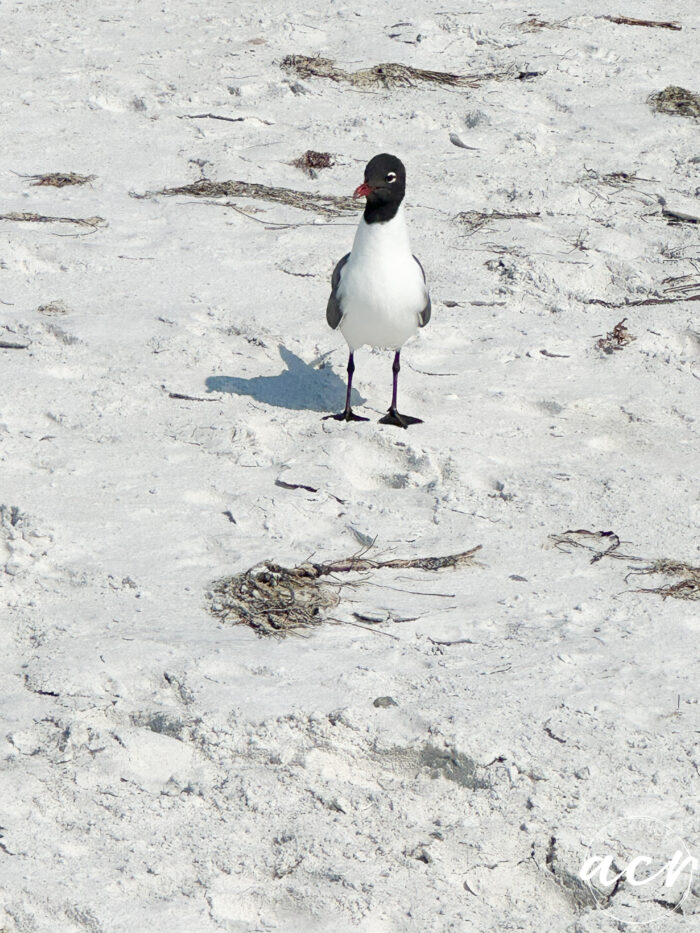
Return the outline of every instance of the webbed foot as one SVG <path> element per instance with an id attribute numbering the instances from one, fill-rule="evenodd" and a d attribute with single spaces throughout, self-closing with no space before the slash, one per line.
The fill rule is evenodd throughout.
<path id="1" fill-rule="evenodd" d="M 410 425 L 414 424 L 423 423 L 422 419 L 400 414 L 396 409 L 392 407 L 385 416 L 380 419 L 378 423 L 398 426 L 396 427 L 406 428 Z"/>
<path id="2" fill-rule="evenodd" d="M 325 416 L 323 416 L 322 420 L 327 420 L 331 419 L 339 421 L 369 421 L 369 418 L 360 416 L 354 413 L 350 407 L 342 412 Z"/>

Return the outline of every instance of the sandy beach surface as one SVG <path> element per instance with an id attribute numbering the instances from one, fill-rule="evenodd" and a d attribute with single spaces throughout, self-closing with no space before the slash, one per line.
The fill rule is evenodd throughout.
<path id="1" fill-rule="evenodd" d="M 291 2 L 6 0 L 0 11 L 0 184 L 0 932 L 5 933 L 307 933 L 424 931 L 628 931 L 643 918 L 665 933 L 691 933 L 700 913 L 700 872 L 687 870 L 673 890 L 623 884 L 597 898 L 581 877 L 581 864 L 613 821 L 658 821 L 700 860 L 699 637 L 700 631 L 700 111 L 659 112 L 648 98 L 672 86 L 700 94 L 700 19 L 696 2 L 545 0 L 533 9 L 514 2 Z M 356 353 L 355 408 L 369 423 L 322 421 L 344 403 L 346 346 L 324 321 L 331 271 L 352 243 L 360 206 L 316 198 L 350 198 L 370 157 L 382 151 L 400 155 L 408 171 L 406 211 L 413 249 L 425 268 L 433 301 L 433 320 L 403 349 L 399 406 L 425 421 L 405 431 L 377 423 L 391 400 L 391 353 L 365 349 Z M 266 560 L 289 567 L 364 554 L 375 562 L 452 555 L 479 546 L 476 564 L 452 569 L 378 568 L 332 578 L 337 603 L 312 627 L 274 638 L 210 614 L 212 583 Z M 298 162 L 308 150 L 328 154 L 328 167 L 305 171 Z M 246 185 L 158 194 L 204 180 Z M 48 173 L 78 173 L 88 181 L 58 186 Z M 667 26 L 613 22 L 609 16 L 665 21 Z"/>

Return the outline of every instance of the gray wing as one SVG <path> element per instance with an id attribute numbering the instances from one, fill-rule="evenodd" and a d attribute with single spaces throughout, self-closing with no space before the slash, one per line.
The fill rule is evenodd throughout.
<path id="1" fill-rule="evenodd" d="M 419 314 L 419 326 L 424 327 L 430 321 L 431 315 L 431 300 L 426 288 L 426 305 Z M 426 278 L 424 269 L 418 258 L 414 255 L 413 257 L 420 268 L 425 284 Z"/>
<path id="2" fill-rule="evenodd" d="M 343 314 L 339 299 L 337 292 L 340 281 L 341 272 L 351 253 L 348 253 L 337 263 L 332 274 L 331 287 L 331 293 L 327 304 L 326 317 L 328 325 L 333 329 L 337 328 L 342 318 Z"/>

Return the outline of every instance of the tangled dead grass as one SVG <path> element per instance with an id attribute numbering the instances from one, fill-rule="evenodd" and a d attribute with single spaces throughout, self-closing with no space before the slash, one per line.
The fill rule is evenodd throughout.
<path id="1" fill-rule="evenodd" d="M 600 531 L 596 532 L 584 529 L 579 529 L 551 535 L 549 539 L 557 549 L 567 552 L 572 548 L 582 548 L 594 553 L 590 563 L 595 563 L 606 557 L 642 564 L 646 566 L 634 567 L 625 575 L 625 582 L 629 581 L 630 577 L 641 575 L 660 575 L 680 578 L 673 582 L 666 583 L 659 586 L 639 588 L 633 591 L 660 595 L 664 600 L 668 597 L 686 600 L 700 600 L 700 566 L 695 566 L 683 561 L 672 559 L 661 559 L 653 560 L 618 552 L 621 542 L 618 535 L 611 531 Z"/>
<path id="2" fill-rule="evenodd" d="M 558 21 L 546 21 L 533 14 L 531 17 L 517 24 L 517 28 L 526 32 L 537 32 L 546 29 L 568 28 L 567 24 L 570 18 Z"/>
<path id="3" fill-rule="evenodd" d="M 670 86 L 648 97 L 648 102 L 654 110 L 660 113 L 683 116 L 695 119 L 700 119 L 700 95 L 678 86 Z"/>
<path id="4" fill-rule="evenodd" d="M 345 83 L 359 89 L 378 87 L 390 88 L 414 86 L 417 82 L 435 84 L 444 86 L 477 88 L 487 81 L 514 80 L 525 80 L 539 76 L 544 72 L 524 71 L 514 68 L 496 72 L 489 72 L 481 74 L 463 75 L 446 72 L 421 69 L 399 63 L 383 63 L 353 72 L 336 67 L 334 60 L 320 57 L 291 54 L 286 56 L 280 63 L 281 68 L 302 78 L 324 78 L 337 82 Z"/>
<path id="5" fill-rule="evenodd" d="M 639 588 L 636 592 L 654 593 L 660 595 L 664 600 L 668 597 L 690 600 L 700 600 L 700 566 L 694 566 L 684 562 L 663 559 L 651 563 L 646 567 L 636 570 L 632 570 L 625 579 L 638 574 L 651 575 L 659 574 L 674 577 L 681 577 L 675 582 L 665 584 L 657 587 Z"/>
<path id="6" fill-rule="evenodd" d="M 106 224 L 105 219 L 101 217 L 77 218 L 58 216 L 49 216 L 31 212 L 12 212 L 5 214 L 0 214 L 0 220 L 22 222 L 45 223 L 67 223 L 96 229 Z"/>
<path id="7" fill-rule="evenodd" d="M 33 179 L 32 186 L 45 186 L 58 187 L 83 185 L 92 182 L 98 176 L 92 175 L 86 176 L 74 173 L 67 173 L 55 172 L 53 173 L 24 176 Z"/>
<path id="8" fill-rule="evenodd" d="M 285 188 L 268 186 L 263 184 L 234 180 L 219 182 L 202 179 L 191 184 L 147 192 L 142 195 L 131 195 L 138 198 L 161 196 L 187 195 L 205 198 L 238 197 L 249 198 L 284 204 L 303 210 L 329 216 L 356 214 L 359 209 L 359 203 L 350 197 L 322 195 Z"/>
<path id="9" fill-rule="evenodd" d="M 494 211 L 487 213 L 476 211 L 466 211 L 458 213 L 454 219 L 467 228 L 467 235 L 496 220 L 535 219 L 540 218 L 540 212 L 520 212 L 506 213 L 498 211 Z"/>
<path id="10" fill-rule="evenodd" d="M 336 578 L 339 573 L 370 573 L 380 568 L 436 570 L 476 566 L 474 556 L 482 546 L 477 546 L 468 551 L 446 556 L 378 561 L 365 557 L 366 550 L 355 556 L 344 559 L 319 563 L 309 561 L 290 569 L 267 560 L 237 575 L 216 580 L 207 595 L 209 612 L 222 622 L 248 625 L 260 636 L 284 636 L 289 633 L 319 625 L 328 620 L 326 613 L 339 605 L 344 583 Z M 357 580 L 349 585 L 357 585 Z"/>
<path id="11" fill-rule="evenodd" d="M 591 182 L 617 188 L 632 184 L 638 181 L 649 182 L 651 179 L 639 177 L 636 172 L 629 172 L 621 170 L 608 173 L 601 173 L 588 167 L 584 167 L 583 183 Z"/>

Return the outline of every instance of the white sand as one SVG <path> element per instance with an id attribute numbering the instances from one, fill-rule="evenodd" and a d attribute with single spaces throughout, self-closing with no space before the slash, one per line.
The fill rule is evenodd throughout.
<path id="1" fill-rule="evenodd" d="M 0 502 L 20 510 L 0 528 L 0 683 L 0 929 L 5 933 L 208 933 L 212 931 L 591 931 L 620 929 L 609 913 L 581 903 L 575 878 L 593 836 L 613 817 L 639 814 L 664 820 L 699 854 L 698 604 L 634 591 L 669 578 L 625 578 L 629 563 L 552 549 L 547 536 L 569 529 L 614 530 L 627 554 L 700 563 L 699 498 L 700 302 L 606 307 L 671 294 L 666 278 L 688 276 L 700 286 L 698 225 L 666 223 L 660 204 L 700 214 L 698 122 L 652 112 L 646 97 L 672 83 L 700 92 L 700 21 L 694 0 L 610 4 L 548 0 L 531 10 L 512 2 L 427 3 L 232 3 L 5 0 L 1 15 L 0 81 L 2 210 L 107 220 L 97 231 L 69 225 L 0 221 L 0 339 L 30 343 L 29 349 L 0 349 Z M 403 354 L 399 409 L 426 421 L 406 432 L 376 424 L 391 399 L 391 354 L 359 351 L 355 380 L 367 425 L 320 421 L 344 401 L 345 346 L 323 318 L 333 264 L 350 248 L 356 220 L 335 220 L 261 201 L 234 201 L 264 223 L 195 199 L 129 196 L 207 176 L 349 196 L 370 156 L 394 151 L 407 163 L 410 237 L 432 286 L 433 320 Z M 440 573 L 381 571 L 361 590 L 346 592 L 338 619 L 362 608 L 416 619 L 374 628 L 325 625 L 306 638 L 259 639 L 247 628 L 218 625 L 205 610 L 209 581 L 267 558 L 288 564 L 346 556 L 359 547 L 348 525 L 374 539 L 376 556 L 441 555 L 482 544 L 482 568 Z M 289 53 L 322 54 L 350 70 L 390 61 L 467 74 L 515 68 L 545 73 L 530 80 L 488 81 L 475 90 L 424 85 L 366 92 L 319 79 L 296 80 L 278 67 Z M 683 917 L 652 903 L 659 930 L 689 933 L 700 909 L 697 877 Z M 308 148 L 332 152 L 338 164 L 312 181 L 290 163 Z M 87 187 L 34 187 L 24 175 L 57 171 L 97 175 Z M 469 235 L 457 212 L 494 210 L 540 217 L 493 221 Z M 597 17 L 610 13 L 680 21 L 683 31 L 616 25 Z M 609 355 L 594 346 L 623 316 L 636 341 Z M 518 26 L 532 14 L 562 27 L 529 30 Z M 240 123 L 182 117 L 203 113 L 250 118 Z M 616 171 L 639 176 L 615 187 L 602 178 Z M 317 494 L 274 485 L 279 478 L 319 489 Z M 53 300 L 66 304 L 63 315 L 37 311 Z"/>

